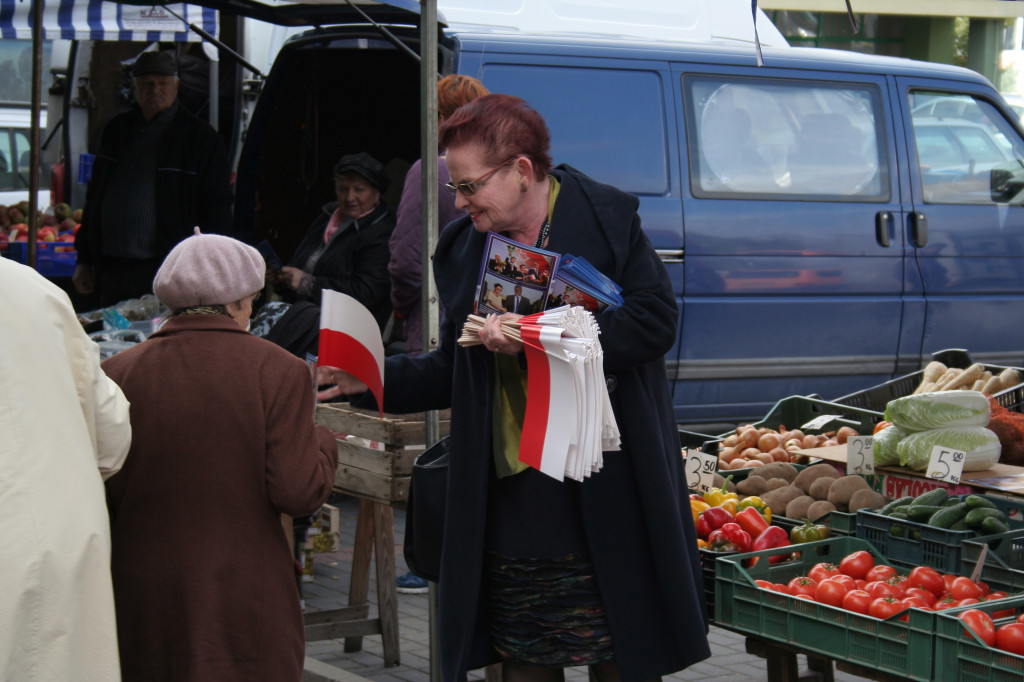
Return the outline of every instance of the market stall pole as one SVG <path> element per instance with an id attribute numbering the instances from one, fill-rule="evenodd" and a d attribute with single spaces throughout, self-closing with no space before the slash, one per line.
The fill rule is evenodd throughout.
<path id="1" fill-rule="evenodd" d="M 351 495 L 360 500 L 353 551 L 348 607 L 309 613 L 305 617 L 307 641 L 345 638 L 345 652 L 361 651 L 363 636 L 381 634 L 385 665 L 398 665 L 400 660 L 394 547 L 393 507 L 404 508 L 408 496 L 412 463 L 428 442 L 425 415 L 385 415 L 381 418 L 377 412 L 350 407 L 346 404 L 322 404 L 317 407 L 316 422 L 338 434 L 339 461 L 334 484 L 335 491 Z M 377 617 L 370 617 L 368 598 L 371 562 L 375 558 Z M 447 413 L 440 413 L 437 429 L 442 436 L 448 434 L 449 422 Z"/>

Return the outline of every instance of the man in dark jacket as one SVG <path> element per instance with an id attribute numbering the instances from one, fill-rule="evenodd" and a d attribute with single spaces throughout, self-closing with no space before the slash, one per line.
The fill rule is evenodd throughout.
<path id="1" fill-rule="evenodd" d="M 167 253 L 198 226 L 206 233 L 230 233 L 232 229 L 230 167 L 223 141 L 211 126 L 185 110 L 177 99 L 179 85 L 175 58 L 170 52 L 144 52 L 137 58 L 132 71 L 136 105 L 111 119 L 103 130 L 87 192 L 83 218 L 75 243 L 78 257 L 73 283 L 80 294 L 99 293 L 99 304 L 104 307 L 152 292 L 152 279 Z"/>

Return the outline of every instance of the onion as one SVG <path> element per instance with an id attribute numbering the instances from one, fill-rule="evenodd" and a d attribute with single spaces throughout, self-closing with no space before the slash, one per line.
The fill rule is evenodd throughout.
<path id="1" fill-rule="evenodd" d="M 786 450 L 781 447 L 777 447 L 772 449 L 769 453 L 772 457 L 773 461 L 777 461 L 788 462 L 790 458 L 789 454 Z"/>
<path id="2" fill-rule="evenodd" d="M 819 436 L 815 435 L 805 435 L 803 439 L 802 446 L 803 449 L 808 449 L 818 447 L 820 444 Z"/>
<path id="3" fill-rule="evenodd" d="M 843 426 L 838 429 L 835 435 L 836 444 L 845 444 L 848 438 L 859 435 L 855 429 L 847 426 Z"/>
<path id="4" fill-rule="evenodd" d="M 739 441 L 739 437 L 735 434 L 731 434 L 722 440 L 720 447 L 735 447 Z"/>
<path id="5" fill-rule="evenodd" d="M 764 433 L 758 440 L 757 445 L 760 450 L 764 452 L 768 452 L 780 445 L 782 441 L 782 436 L 776 433 Z"/>
<path id="6" fill-rule="evenodd" d="M 745 459 L 752 459 L 756 457 L 756 456 L 762 452 L 758 448 L 754 447 L 744 449 L 739 456 Z"/>

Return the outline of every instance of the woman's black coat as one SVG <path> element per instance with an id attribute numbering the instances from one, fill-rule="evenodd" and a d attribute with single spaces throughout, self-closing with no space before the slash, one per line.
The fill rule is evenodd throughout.
<path id="1" fill-rule="evenodd" d="M 643 680 L 675 672 L 709 656 L 698 553 L 663 357 L 674 345 L 678 322 L 677 305 L 667 272 L 640 226 L 637 198 L 595 181 L 567 166 L 560 166 L 551 172 L 562 184 L 553 215 L 549 250 L 583 257 L 622 286 L 627 305 L 598 315 L 610 398 L 622 436 L 622 451 L 604 453 L 604 468 L 580 484 L 584 527 L 623 680 Z M 486 236 L 475 231 L 468 217 L 450 225 L 441 233 L 435 255 L 435 277 L 445 313 L 439 349 L 419 357 L 395 356 L 386 360 L 384 411 L 400 413 L 451 407 L 451 460 L 439 597 L 440 664 L 444 681 L 464 680 L 467 672 L 495 661 L 486 626 L 486 606 L 481 584 L 488 491 L 495 481 L 491 450 L 491 406 L 494 384 L 494 355 L 481 346 L 462 348 L 455 344 L 467 315 L 471 312 Z"/>

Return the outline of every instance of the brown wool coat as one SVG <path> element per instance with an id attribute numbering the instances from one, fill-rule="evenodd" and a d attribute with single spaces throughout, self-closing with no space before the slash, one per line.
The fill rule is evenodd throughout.
<path id="1" fill-rule="evenodd" d="M 334 436 L 313 424 L 314 394 L 306 364 L 274 344 L 250 335 L 225 315 L 173 317 L 147 341 L 104 361 L 103 368 L 130 400 L 133 443 L 122 471 L 106 482 L 113 542 L 112 565 L 123 681 L 254 682 L 296 682 L 302 678 L 304 638 L 294 559 L 281 524 L 280 513 L 298 517 L 314 513 L 330 493 L 338 458 Z"/>

